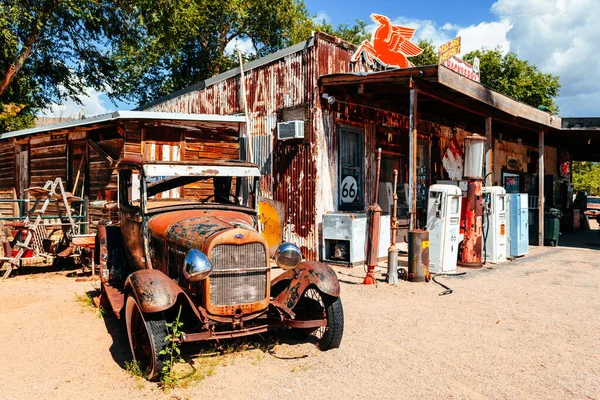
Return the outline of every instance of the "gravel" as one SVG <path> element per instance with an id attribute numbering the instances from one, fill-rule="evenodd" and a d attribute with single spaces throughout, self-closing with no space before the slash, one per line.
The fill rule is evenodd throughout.
<path id="1" fill-rule="evenodd" d="M 342 296 L 345 314 L 345 331 L 341 348 L 321 353 L 312 343 L 294 341 L 290 335 L 258 337 L 222 344 L 216 351 L 214 345 L 189 345 L 184 348 L 184 356 L 197 371 L 192 378 L 182 379 L 178 388 L 166 391 L 125 371 L 124 364 L 131 357 L 123 325 L 112 316 L 99 317 L 98 311 L 79 299 L 97 289 L 97 283 L 77 282 L 63 271 L 23 275 L 0 282 L 0 399 L 63 398 L 92 399 L 182 399 L 191 398 L 248 399 L 336 399 L 393 398 L 600 399 L 600 318 L 600 253 L 593 244 L 600 243 L 600 231 L 590 231 L 578 243 L 586 243 L 588 248 L 532 248 L 528 257 L 478 270 L 467 270 L 467 276 L 439 278 L 455 289 L 452 295 L 438 296 L 443 289 L 434 283 L 401 283 L 394 287 L 383 283 L 384 266 L 378 270 L 379 285 L 362 286 L 363 268 L 335 268 L 342 283 Z M 183 371 L 191 370 L 187 363 L 178 367 Z"/>

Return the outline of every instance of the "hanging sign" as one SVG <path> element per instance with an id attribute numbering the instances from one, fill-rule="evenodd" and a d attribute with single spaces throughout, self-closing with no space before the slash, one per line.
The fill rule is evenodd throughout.
<path id="1" fill-rule="evenodd" d="M 476 72 L 473 66 L 466 62 L 456 57 L 451 57 L 442 64 L 442 65 L 467 78 L 479 83 L 480 81 L 480 74 Z"/>
<path id="2" fill-rule="evenodd" d="M 415 67 L 407 58 L 421 54 L 423 50 L 410 41 L 414 36 L 415 28 L 410 28 L 397 25 L 393 25 L 388 17 L 377 14 L 371 14 L 371 19 L 379 25 L 373 33 L 371 41 L 364 41 L 358 48 L 351 58 L 351 62 L 357 62 L 361 57 L 371 66 L 378 64 L 386 68 L 404 68 Z"/>
<path id="3" fill-rule="evenodd" d="M 438 52 L 438 63 L 443 64 L 447 60 L 461 52 L 461 37 L 458 37 L 440 46 Z"/>

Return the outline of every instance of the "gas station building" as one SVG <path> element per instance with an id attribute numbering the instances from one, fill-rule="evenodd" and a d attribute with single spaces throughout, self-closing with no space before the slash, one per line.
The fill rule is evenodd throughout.
<path id="1" fill-rule="evenodd" d="M 401 230 L 397 240 L 402 243 L 408 228 L 424 228 L 429 185 L 462 179 L 464 137 L 476 134 L 486 137 L 484 185 L 504 186 L 507 193 L 528 193 L 531 241 L 543 244 L 544 207 L 562 208 L 566 228 L 573 227 L 571 177 L 570 167 L 574 149 L 559 117 L 504 96 L 446 67 L 438 65 L 381 71 L 375 71 L 363 61 L 350 62 L 356 46 L 319 31 L 307 41 L 244 65 L 244 94 L 240 69 L 236 68 L 141 107 L 145 111 L 234 115 L 247 113 L 248 121 L 243 142 L 240 146 L 241 156 L 260 165 L 263 175 L 261 193 L 265 201 L 279 211 L 278 220 L 266 217 L 268 223 L 280 226 L 283 238 L 299 245 L 307 259 L 328 259 L 338 255 L 348 261 L 360 259 L 364 253 L 364 219 L 377 191 L 383 209 L 382 230 L 388 230 L 390 206 L 386 191 L 394 170 L 398 171 L 398 215 Z M 344 234 L 351 248 L 334 256 L 327 240 L 336 240 L 336 234 Z M 376 154 L 382 148 L 381 173 L 378 183 Z M 380 244 L 380 257 L 385 256 L 389 240 Z M 382 232 L 382 242 L 390 235 Z"/>

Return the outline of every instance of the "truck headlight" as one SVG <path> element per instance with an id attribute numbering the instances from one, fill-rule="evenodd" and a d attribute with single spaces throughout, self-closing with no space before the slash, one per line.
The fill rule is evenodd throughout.
<path id="1" fill-rule="evenodd" d="M 288 242 L 285 242 L 280 245 L 275 255 L 275 261 L 277 265 L 281 268 L 285 270 L 294 269 L 302 260 L 302 254 L 299 248 L 293 244 Z"/>
<path id="2" fill-rule="evenodd" d="M 185 278 L 189 281 L 194 282 L 200 281 L 204 279 L 209 275 L 212 270 L 212 266 L 209 260 L 205 254 L 200 251 L 195 249 L 190 249 L 187 253 L 185 257 L 183 269 L 183 274 Z"/>

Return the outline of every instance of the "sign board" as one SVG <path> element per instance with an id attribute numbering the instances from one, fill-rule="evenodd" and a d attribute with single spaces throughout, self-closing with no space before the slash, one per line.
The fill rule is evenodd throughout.
<path id="1" fill-rule="evenodd" d="M 444 168 L 447 172 L 450 179 L 454 181 L 462 179 L 463 171 L 463 152 L 461 147 L 455 135 L 450 142 L 444 155 L 442 159 L 442 164 Z"/>
<path id="2" fill-rule="evenodd" d="M 447 60 L 454 56 L 455 56 L 461 52 L 461 37 L 458 37 L 440 46 L 438 52 L 438 63 L 443 64 Z"/>
<path id="3" fill-rule="evenodd" d="M 442 65 L 467 78 L 479 83 L 480 81 L 480 74 L 475 72 L 475 68 L 468 63 L 456 57 L 451 57 L 442 64 Z"/>
<path id="4" fill-rule="evenodd" d="M 393 24 L 388 17 L 377 14 L 371 14 L 371 18 L 378 26 L 373 33 L 371 41 L 364 41 L 358 48 L 351 58 L 351 62 L 356 62 L 362 57 L 366 63 L 373 67 L 376 63 L 386 68 L 409 68 L 415 66 L 407 58 L 421 54 L 423 50 L 411 42 L 416 29 Z"/>
<path id="5" fill-rule="evenodd" d="M 344 178 L 341 185 L 341 199 L 343 203 L 352 203 L 356 200 L 358 193 L 358 187 L 356 179 L 354 177 L 349 175 Z"/>

